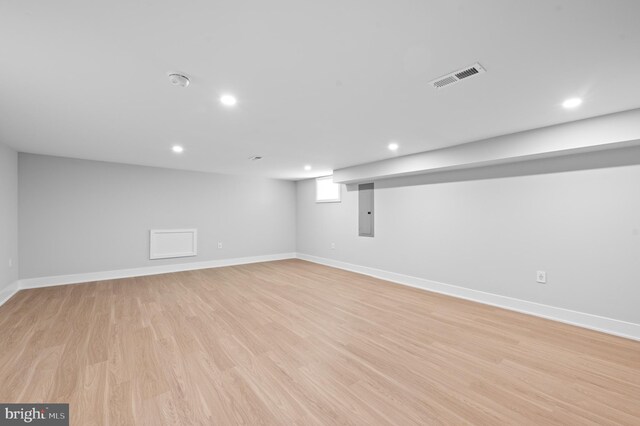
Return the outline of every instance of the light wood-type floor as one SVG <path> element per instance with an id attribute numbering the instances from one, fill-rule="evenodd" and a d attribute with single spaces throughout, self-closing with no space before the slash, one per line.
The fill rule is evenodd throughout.
<path id="1" fill-rule="evenodd" d="M 0 308 L 0 402 L 69 402 L 73 425 L 133 425 L 324 424 L 401 425 L 424 424 L 561 424 L 640 424 L 640 343 L 475 303 L 405 287 L 368 277 L 297 260 L 284 261 L 21 291 Z"/>

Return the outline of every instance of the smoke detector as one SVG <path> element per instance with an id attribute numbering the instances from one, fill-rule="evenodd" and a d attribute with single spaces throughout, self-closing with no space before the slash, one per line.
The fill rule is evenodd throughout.
<path id="1" fill-rule="evenodd" d="M 258 161 L 263 159 L 263 157 L 261 156 L 253 156 L 249 157 L 249 160 L 254 161 Z"/>
<path id="2" fill-rule="evenodd" d="M 472 65 L 458 70 L 442 76 L 435 79 L 429 82 L 430 85 L 435 88 L 438 89 L 452 85 L 459 82 L 464 79 L 481 74 L 487 72 L 478 62 Z"/>
<path id="3" fill-rule="evenodd" d="M 189 85 L 190 81 L 188 77 L 184 75 L 176 73 L 173 73 L 169 74 L 169 79 L 172 85 L 177 86 L 183 87 L 187 87 Z"/>

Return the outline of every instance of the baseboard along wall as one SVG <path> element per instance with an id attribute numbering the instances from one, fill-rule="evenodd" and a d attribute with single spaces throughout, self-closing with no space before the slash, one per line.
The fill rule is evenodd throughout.
<path id="1" fill-rule="evenodd" d="M 471 301 L 498 307 L 518 312 L 577 326 L 622 337 L 640 341 L 640 324 L 631 323 L 614 319 L 542 304 L 480 291 L 421 278 L 387 271 L 301 253 L 297 253 L 297 258 L 320 264 L 366 275 L 403 285 L 456 297 Z"/>
<path id="2" fill-rule="evenodd" d="M 45 287 L 68 284 L 72 284 L 114 279 L 134 277 L 186 271 L 238 265 L 271 261 L 295 258 L 296 253 L 279 253 L 281 254 L 264 255 L 248 257 L 224 259 L 206 261 L 175 264 L 107 271 L 47 277 L 43 277 L 24 279 L 20 279 L 20 289 L 24 289 Z"/>
<path id="3" fill-rule="evenodd" d="M 20 290 L 20 285 L 19 281 L 14 281 L 14 282 L 7 286 L 1 290 L 0 291 L 0 306 L 1 306 Z"/>
<path id="4" fill-rule="evenodd" d="M 392 272 L 301 253 L 282 253 L 278 254 L 166 265 L 97 272 L 24 279 L 15 282 L 0 291 L 0 306 L 20 290 L 45 287 L 160 274 L 263 262 L 295 258 L 370 276 L 395 283 L 464 299 L 565 323 L 614 335 L 640 341 L 640 324 L 631 323 L 614 319 L 494 294 Z"/>

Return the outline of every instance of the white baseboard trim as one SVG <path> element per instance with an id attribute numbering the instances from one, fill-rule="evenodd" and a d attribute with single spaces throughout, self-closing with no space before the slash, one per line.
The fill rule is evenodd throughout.
<path id="1" fill-rule="evenodd" d="M 640 340 L 640 324 L 631 323 L 614 319 L 537 303 L 448 284 L 363 266 L 348 263 L 331 259 L 314 256 L 301 253 L 297 253 L 296 258 L 320 264 L 366 275 L 404 285 L 502 308 L 602 332 L 635 340 Z"/>
<path id="2" fill-rule="evenodd" d="M 288 259 L 296 258 L 296 253 L 281 253 L 276 254 L 237 258 L 164 265 L 107 271 L 55 276 L 23 279 L 19 280 L 19 288 L 24 289 L 37 288 L 61 285 L 82 283 L 114 279 L 126 278 L 177 272 L 221 267 Z"/>
<path id="3" fill-rule="evenodd" d="M 142 276 L 263 262 L 296 258 L 362 274 L 416 288 L 448 295 L 472 301 L 532 315 L 602 332 L 618 336 L 640 341 L 640 324 L 631 323 L 614 319 L 499 295 L 387 271 L 300 253 L 282 253 L 278 254 L 167 265 L 97 272 L 25 279 L 14 282 L 0 291 L 0 306 L 21 289 L 36 288 Z"/>
<path id="4" fill-rule="evenodd" d="M 0 291 L 0 306 L 1 306 L 20 290 L 20 285 L 19 281 L 15 281 L 7 286 L 1 290 Z"/>

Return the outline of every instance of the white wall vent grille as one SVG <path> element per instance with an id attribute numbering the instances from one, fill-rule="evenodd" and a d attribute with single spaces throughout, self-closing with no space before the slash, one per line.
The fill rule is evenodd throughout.
<path id="1" fill-rule="evenodd" d="M 472 76 L 478 75 L 487 71 L 478 63 L 472 65 L 455 71 L 443 76 L 437 78 L 429 82 L 430 85 L 435 88 L 438 89 L 452 85 Z"/>
<path id="2" fill-rule="evenodd" d="M 150 232 L 150 259 L 159 259 L 197 256 L 197 229 L 152 229 Z"/>

